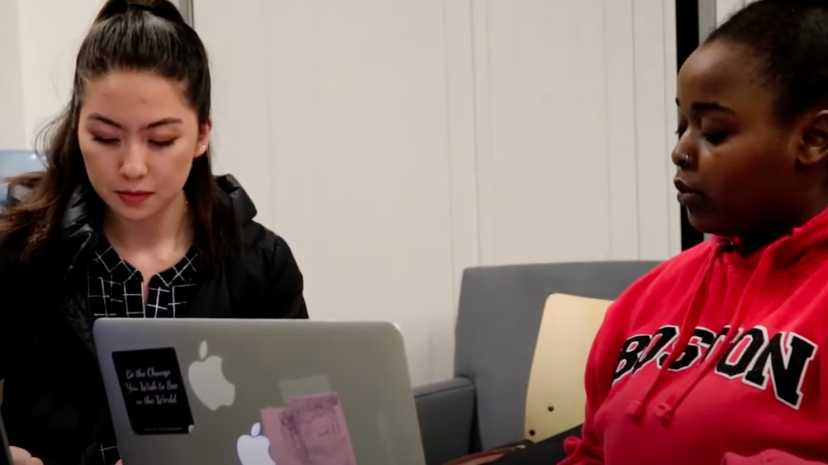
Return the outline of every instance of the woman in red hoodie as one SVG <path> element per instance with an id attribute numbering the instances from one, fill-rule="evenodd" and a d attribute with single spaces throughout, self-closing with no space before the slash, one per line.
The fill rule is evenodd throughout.
<path id="1" fill-rule="evenodd" d="M 693 226 L 716 237 L 668 261 L 632 286 L 610 309 L 594 343 L 586 371 L 588 406 L 582 439 L 568 441 L 566 465 L 672 465 L 767 464 L 796 465 L 828 462 L 828 193 L 828 0 L 762 0 L 746 7 L 717 29 L 685 63 L 678 76 L 679 140 L 671 156 L 677 168 L 675 183 Z"/>

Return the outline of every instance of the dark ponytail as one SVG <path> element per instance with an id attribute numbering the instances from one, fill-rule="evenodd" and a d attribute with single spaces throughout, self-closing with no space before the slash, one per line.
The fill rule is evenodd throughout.
<path id="1" fill-rule="evenodd" d="M 211 78 L 206 50 L 198 35 L 184 20 L 177 8 L 167 0 L 109 0 L 100 11 L 78 53 L 72 96 L 69 105 L 40 137 L 48 165 L 44 174 L 24 176 L 12 181 L 10 185 L 25 185 L 33 189 L 24 201 L 0 213 L 0 232 L 22 234 L 24 238 L 23 260 L 43 253 L 50 241 L 59 236 L 62 216 L 73 193 L 79 189 L 86 189 L 92 203 L 100 203 L 89 183 L 78 140 L 77 126 L 86 83 L 114 71 L 123 70 L 148 72 L 182 84 L 185 97 L 196 114 L 199 125 L 206 125 L 211 115 Z M 209 153 L 195 159 L 184 189 L 195 218 L 195 243 L 199 247 L 205 267 L 217 265 L 237 240 L 238 226 L 229 206 L 222 201 L 214 181 Z"/>

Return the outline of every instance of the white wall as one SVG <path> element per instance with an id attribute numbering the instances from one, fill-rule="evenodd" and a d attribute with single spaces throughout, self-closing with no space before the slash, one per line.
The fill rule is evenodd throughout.
<path id="1" fill-rule="evenodd" d="M 392 319 L 403 326 L 414 382 L 421 383 L 450 376 L 452 366 L 453 330 L 461 273 L 466 266 L 571 260 L 664 259 L 679 251 L 679 222 L 668 157 L 673 140 L 675 69 L 673 0 L 235 0 L 195 0 L 195 22 L 213 56 L 216 145 L 220 170 L 233 172 L 242 180 L 260 208 L 260 220 L 290 240 L 306 276 L 308 301 L 315 318 Z M 0 0 L 0 149 L 30 146 L 37 131 L 68 101 L 75 53 L 102 0 Z"/>
<path id="2" fill-rule="evenodd" d="M 258 203 L 261 221 L 288 238 L 306 276 L 309 307 L 314 318 L 393 319 L 404 328 L 412 375 L 417 384 L 450 376 L 452 365 L 453 329 L 461 272 L 466 266 L 577 260 L 664 259 L 680 251 L 679 215 L 671 180 L 674 170 L 669 161 L 675 126 L 675 16 L 673 0 L 408 0 L 195 0 L 195 24 L 212 54 L 215 89 L 215 147 L 220 167 L 237 175 Z"/>
<path id="3" fill-rule="evenodd" d="M 708 0 L 706 1 L 715 3 L 715 11 L 717 24 L 720 24 L 726 20 L 737 11 L 746 6 L 759 0 Z"/>
<path id="4" fill-rule="evenodd" d="M 0 0 L 0 61 L 2 68 L 0 81 L 0 149 L 32 148 L 37 134 L 60 110 L 70 96 L 75 54 L 98 9 L 102 4 L 102 0 Z"/>
<path id="5" fill-rule="evenodd" d="M 0 0 L 0 150 L 7 148 L 17 148 L 25 145 L 24 115 L 24 107 L 22 93 L 22 73 L 20 55 L 20 45 L 17 0 Z"/>
<path id="6" fill-rule="evenodd" d="M 74 72 L 74 61 L 79 47 L 88 29 L 105 0 L 0 0 L 0 110 L 0 149 L 32 148 L 37 135 L 46 124 L 51 121 L 69 100 Z M 187 0 L 173 0 L 176 4 L 189 2 Z"/>
<path id="7" fill-rule="evenodd" d="M 720 23 L 724 21 L 731 15 L 736 11 L 742 8 L 745 4 L 745 0 L 715 0 L 716 6 L 716 14 L 717 22 Z"/>
<path id="8" fill-rule="evenodd" d="M 746 6 L 759 0 L 712 0 L 716 2 L 716 14 L 717 24 L 720 24 L 728 19 L 733 14 L 737 11 Z"/>
<path id="9" fill-rule="evenodd" d="M 22 94 L 24 101 L 24 113 L 25 141 L 30 148 L 41 129 L 56 116 L 70 98 L 74 71 L 74 61 L 79 47 L 99 8 L 103 4 L 102 0 L 17 0 L 20 30 L 21 66 L 23 81 Z"/>

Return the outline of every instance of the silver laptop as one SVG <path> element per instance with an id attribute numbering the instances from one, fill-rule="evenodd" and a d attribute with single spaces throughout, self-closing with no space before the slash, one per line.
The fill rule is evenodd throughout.
<path id="1" fill-rule="evenodd" d="M 269 320 L 105 319 L 96 321 L 93 332 L 121 455 L 129 465 L 231 464 L 252 465 L 425 465 L 424 457 L 402 337 L 397 327 L 389 323 L 373 323 Z"/>

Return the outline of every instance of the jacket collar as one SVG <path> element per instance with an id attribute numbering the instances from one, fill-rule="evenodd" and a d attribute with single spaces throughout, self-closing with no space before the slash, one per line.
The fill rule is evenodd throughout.
<path id="1" fill-rule="evenodd" d="M 61 222 L 61 237 L 66 238 L 78 237 L 93 230 L 91 218 L 93 215 L 92 199 L 97 197 L 89 194 L 91 189 L 88 185 L 81 185 L 74 190 L 64 210 Z"/>
<path id="2" fill-rule="evenodd" d="M 66 271 L 64 279 L 69 276 L 78 263 L 83 263 L 85 255 L 95 249 L 99 237 L 100 213 L 100 200 L 94 195 L 90 195 L 91 187 L 84 185 L 76 188 L 65 208 L 61 222 L 61 227 L 60 231 L 61 243 L 60 251 Z"/>

